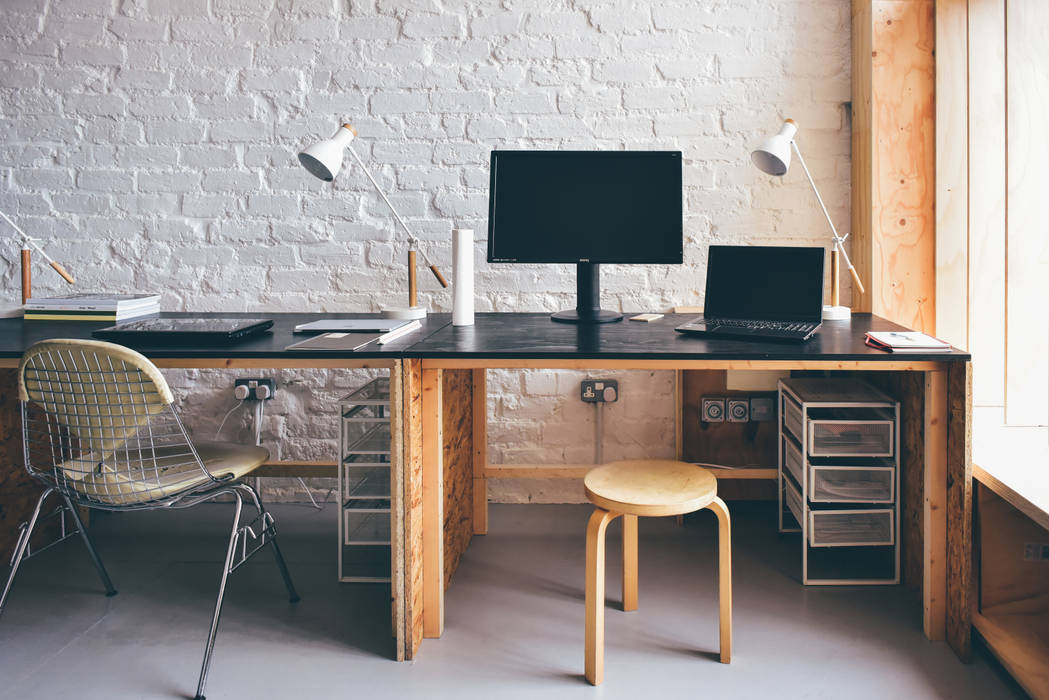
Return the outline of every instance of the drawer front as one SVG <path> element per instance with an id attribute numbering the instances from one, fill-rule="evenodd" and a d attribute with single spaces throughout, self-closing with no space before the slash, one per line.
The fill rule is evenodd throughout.
<path id="1" fill-rule="evenodd" d="M 368 466 L 356 467 L 343 465 L 343 500 L 386 498 L 390 498 L 390 468 L 386 466 Z"/>
<path id="2" fill-rule="evenodd" d="M 790 432 L 797 440 L 800 444 L 804 442 L 804 413 L 801 406 L 783 392 L 781 409 L 783 417 L 783 422 L 784 428 Z"/>
<path id="3" fill-rule="evenodd" d="M 804 522 L 803 517 L 803 506 L 800 492 L 788 481 L 784 482 L 785 494 L 784 500 L 788 508 L 793 515 L 799 526 Z"/>
<path id="4" fill-rule="evenodd" d="M 351 508 L 343 509 L 344 527 L 344 544 L 348 545 L 369 544 L 380 544 L 389 545 L 391 538 L 391 515 L 387 508 L 387 512 L 364 511 Z"/>
<path id="5" fill-rule="evenodd" d="M 801 451 L 787 436 L 782 437 L 783 447 L 783 463 L 785 470 L 789 472 L 796 480 L 798 484 L 804 484 L 804 464 Z"/>
<path id="6" fill-rule="evenodd" d="M 894 422 L 889 420 L 880 421 L 870 420 L 809 420 L 808 451 L 811 456 L 825 456 L 892 457 L 894 453 Z"/>
<path id="7" fill-rule="evenodd" d="M 893 503 L 895 496 L 895 469 L 890 467 L 842 467 L 809 465 L 809 497 L 812 502 L 848 502 Z"/>
<path id="8" fill-rule="evenodd" d="M 821 511 L 809 511 L 809 544 L 814 547 L 894 545 L 894 511 L 890 509 L 879 510 Z"/>

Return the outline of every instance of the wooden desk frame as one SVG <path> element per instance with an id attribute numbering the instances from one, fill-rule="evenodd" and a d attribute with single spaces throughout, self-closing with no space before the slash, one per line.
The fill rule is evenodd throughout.
<path id="1" fill-rule="evenodd" d="M 946 640 L 960 658 L 967 661 L 971 653 L 971 605 L 970 601 L 972 488 L 971 441 L 971 365 L 967 362 L 941 362 L 897 360 L 843 361 L 622 360 L 618 359 L 420 359 L 404 360 L 405 385 L 420 388 L 404 394 L 406 402 L 418 395 L 418 405 L 405 410 L 406 434 L 422 436 L 417 446 L 422 454 L 406 457 L 406 468 L 420 469 L 418 494 L 406 495 L 405 502 L 422 525 L 420 543 L 406 541 L 406 551 L 418 550 L 419 558 L 404 562 L 407 570 L 421 583 L 422 591 L 405 589 L 405 599 L 422 599 L 421 629 L 414 628 L 405 636 L 413 648 L 406 649 L 406 656 L 413 656 L 422 637 L 440 638 L 444 625 L 444 591 L 460 552 L 448 536 L 445 458 L 449 453 L 449 440 L 464 438 L 447 434 L 444 423 L 450 403 L 469 402 L 473 420 L 470 432 L 473 488 L 471 497 L 474 516 L 473 531 L 479 534 L 487 531 L 486 477 L 492 472 L 487 462 L 485 370 L 489 369 L 782 370 L 822 370 L 868 372 L 898 383 L 897 389 L 908 394 L 914 420 L 911 448 L 916 452 L 914 466 L 921 465 L 921 478 L 910 479 L 911 498 L 920 503 L 920 532 L 914 534 L 922 555 L 916 565 L 920 577 L 924 632 L 929 640 Z M 448 394 L 446 374 L 470 374 L 469 390 Z M 455 558 L 450 568 L 445 558 Z"/>

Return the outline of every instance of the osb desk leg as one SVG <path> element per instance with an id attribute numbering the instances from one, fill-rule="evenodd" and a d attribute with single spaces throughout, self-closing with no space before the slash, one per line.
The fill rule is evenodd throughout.
<path id="1" fill-rule="evenodd" d="M 423 632 L 425 638 L 438 638 L 443 634 L 444 618 L 444 523 L 442 394 L 443 374 L 441 369 L 423 369 L 422 374 L 423 494 Z"/>
<path id="2" fill-rule="evenodd" d="M 973 604 L 973 592 L 971 584 L 973 563 L 972 550 L 972 457 L 971 453 L 972 433 L 972 367 L 970 363 L 952 363 L 948 375 L 947 397 L 949 416 L 947 435 L 947 553 L 948 557 L 947 578 L 947 606 L 946 633 L 948 643 L 962 661 L 970 662 L 972 653 L 971 639 Z"/>
<path id="3" fill-rule="evenodd" d="M 487 393 L 485 369 L 473 369 L 472 397 L 473 485 L 473 513 L 474 535 L 487 535 L 488 525 L 488 505 L 487 482 L 485 475 L 488 460 L 487 455 Z"/>
<path id="4" fill-rule="evenodd" d="M 923 577 L 922 597 L 923 603 L 923 626 L 926 637 L 931 640 L 944 640 L 946 633 L 947 588 L 947 472 L 948 458 L 947 372 L 943 370 L 925 372 L 924 430 Z"/>

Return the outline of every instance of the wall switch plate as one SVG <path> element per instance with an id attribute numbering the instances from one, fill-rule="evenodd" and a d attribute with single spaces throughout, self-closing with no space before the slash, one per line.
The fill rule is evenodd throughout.
<path id="1" fill-rule="evenodd" d="M 727 422 L 749 422 L 750 402 L 748 398 L 727 398 L 726 415 Z"/>
<path id="2" fill-rule="evenodd" d="M 241 400 L 269 400 L 273 398 L 276 390 L 275 380 L 271 378 L 241 378 L 235 380 L 234 387 L 234 397 Z"/>
<path id="3" fill-rule="evenodd" d="M 750 400 L 750 420 L 760 422 L 769 422 L 775 420 L 775 399 L 770 397 L 752 397 Z"/>
<path id="4" fill-rule="evenodd" d="M 725 397 L 709 397 L 703 396 L 700 402 L 700 420 L 703 422 L 724 422 L 726 409 L 725 401 Z"/>
<path id="5" fill-rule="evenodd" d="M 601 380 L 591 380 L 582 380 L 580 391 L 580 397 L 583 402 L 592 403 L 608 403 L 617 401 L 619 397 L 618 381 L 609 379 Z"/>

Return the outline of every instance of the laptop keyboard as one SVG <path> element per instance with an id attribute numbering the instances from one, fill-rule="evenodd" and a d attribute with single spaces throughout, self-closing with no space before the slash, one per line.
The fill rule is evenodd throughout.
<path id="1" fill-rule="evenodd" d="M 721 326 L 744 328 L 751 328 L 765 330 L 773 330 L 793 332 L 802 332 L 811 329 L 815 324 L 811 322 L 767 321 L 748 319 L 727 319 L 721 318 L 711 319 L 709 318 L 705 320 L 709 323 L 715 323 Z"/>

